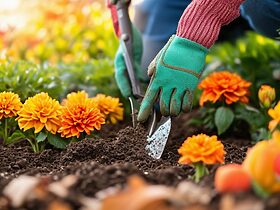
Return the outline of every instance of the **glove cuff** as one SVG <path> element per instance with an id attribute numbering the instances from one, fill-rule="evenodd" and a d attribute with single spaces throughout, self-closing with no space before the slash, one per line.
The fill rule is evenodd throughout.
<path id="1" fill-rule="evenodd" d="M 244 0 L 193 0 L 191 4 L 186 8 L 179 22 L 176 34 L 180 37 L 186 38 L 196 42 L 208 48 L 212 46 L 217 39 L 220 31 L 221 26 L 225 25 L 229 23 L 239 16 L 239 8 Z"/>
<path id="2" fill-rule="evenodd" d="M 201 45 L 197 43 L 187 39 L 173 35 L 170 39 L 169 41 L 164 48 L 160 58 L 161 65 L 162 65 L 170 69 L 178 70 L 181 71 L 192 74 L 193 75 L 198 78 L 200 78 L 203 69 L 205 65 L 205 60 L 206 56 L 209 51 L 208 49 Z M 193 61 L 191 62 L 185 62 L 187 61 Z"/>

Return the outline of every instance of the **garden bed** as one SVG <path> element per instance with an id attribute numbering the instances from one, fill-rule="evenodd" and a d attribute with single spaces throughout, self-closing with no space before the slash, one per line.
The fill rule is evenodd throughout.
<path id="1" fill-rule="evenodd" d="M 113 127 L 109 125 L 101 130 L 100 136 L 92 139 L 86 139 L 80 142 L 69 144 L 66 150 L 57 150 L 47 149 L 39 154 L 34 154 L 29 145 L 22 143 L 8 147 L 0 146 L 0 190 L 2 191 L 6 184 L 15 178 L 23 174 L 28 175 L 50 177 L 51 181 L 56 181 L 70 174 L 77 176 L 77 182 L 70 190 L 72 195 L 77 195 L 67 199 L 68 204 L 74 209 L 78 208 L 75 200 L 79 194 L 90 197 L 95 197 L 96 193 L 113 186 L 124 187 L 129 176 L 138 175 L 144 178 L 148 183 L 165 185 L 175 187 L 180 183 L 187 180 L 194 172 L 193 168 L 178 164 L 179 155 L 177 151 L 187 136 L 202 132 L 198 129 L 185 125 L 194 113 L 180 117 L 182 118 L 174 120 L 171 134 L 162 158 L 159 160 L 154 160 L 146 154 L 145 149 L 146 130 L 139 124 L 137 128 L 133 128 L 126 124 Z M 232 138 L 228 138 L 223 140 L 227 154 L 226 153 L 225 163 L 241 163 L 245 157 L 247 149 L 250 145 L 249 141 L 242 139 Z M 210 188 L 214 193 L 213 186 L 213 178 L 216 167 L 214 165 L 210 170 L 210 175 L 205 177 L 201 182 L 199 186 Z M 34 204 L 34 201 L 27 203 L 26 209 L 44 209 L 43 206 L 47 205 L 44 201 Z M 207 208 L 216 210 L 221 197 L 216 193 Z M 244 200 L 248 199 L 252 205 L 252 210 L 255 203 L 253 193 L 238 195 L 240 199 Z M 279 198 L 275 204 L 272 196 L 264 205 L 273 205 L 268 209 L 277 209 L 280 205 Z"/>

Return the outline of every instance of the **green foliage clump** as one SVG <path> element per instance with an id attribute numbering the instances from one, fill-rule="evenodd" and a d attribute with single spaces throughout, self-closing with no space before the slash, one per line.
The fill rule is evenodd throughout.
<path id="1" fill-rule="evenodd" d="M 47 92 L 50 96 L 55 98 L 59 98 L 60 94 L 64 92 L 65 85 L 63 81 L 60 77 L 59 71 L 51 66 L 45 65 L 37 65 L 29 62 L 23 61 L 15 62 L 6 62 L 0 64 L 0 92 L 5 91 L 11 91 L 17 93 L 23 101 L 24 100 L 40 92 Z"/>
<path id="2" fill-rule="evenodd" d="M 54 66 L 46 64 L 39 65 L 24 61 L 14 62 L 10 62 L 8 61 L 0 64 L 0 91 L 10 91 L 18 93 L 21 99 L 24 100 L 40 92 L 47 92 L 51 97 L 59 100 L 64 97 L 70 92 L 80 90 L 84 90 L 89 93 L 90 96 L 94 96 L 98 93 L 102 93 L 113 96 L 120 96 L 120 94 L 114 79 L 114 71 L 113 60 L 106 58 L 102 59 L 92 59 L 88 62 L 79 62 L 68 64 L 61 63 Z"/>
<path id="3" fill-rule="evenodd" d="M 115 96 L 119 96 L 119 91 L 116 84 L 114 77 L 114 68 L 112 59 L 106 58 L 101 59 L 93 59 L 86 63 L 80 62 L 68 64 L 61 63 L 56 67 L 60 73 L 60 77 L 62 81 L 66 84 L 65 94 L 64 95 L 70 92 L 78 90 L 84 90 L 92 96 L 98 93 L 103 93 L 107 95 Z"/>

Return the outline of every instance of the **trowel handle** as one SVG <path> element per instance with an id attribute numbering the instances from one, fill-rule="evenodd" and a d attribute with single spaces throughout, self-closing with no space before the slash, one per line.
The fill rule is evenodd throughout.
<path id="1" fill-rule="evenodd" d="M 132 25 L 128 12 L 128 6 L 127 4 L 122 2 L 123 1 L 118 1 L 116 5 L 118 20 L 120 28 L 121 35 L 120 36 L 120 41 L 122 45 L 124 56 L 125 61 L 132 89 L 132 94 L 133 92 L 134 97 L 139 98 L 141 97 L 141 93 L 139 80 L 138 79 L 135 75 L 134 66 L 133 67 L 132 48 Z"/>

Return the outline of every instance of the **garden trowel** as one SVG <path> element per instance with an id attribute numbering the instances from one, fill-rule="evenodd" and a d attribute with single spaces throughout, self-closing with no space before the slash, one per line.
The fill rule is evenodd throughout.
<path id="1" fill-rule="evenodd" d="M 138 79 L 135 75 L 133 64 L 132 49 L 132 24 L 129 17 L 128 10 L 128 4 L 120 0 L 117 2 L 116 7 L 118 22 L 120 30 L 120 40 L 122 47 L 128 75 L 131 84 L 133 96 L 128 98 L 131 106 L 131 113 L 133 125 L 135 127 L 137 123 L 137 116 L 138 112 L 143 96 L 141 93 L 140 83 Z M 158 110 L 154 107 L 148 121 L 148 133 L 146 150 L 150 156 L 156 159 L 160 158 L 164 150 L 171 128 L 171 117 L 163 117 Z"/>

